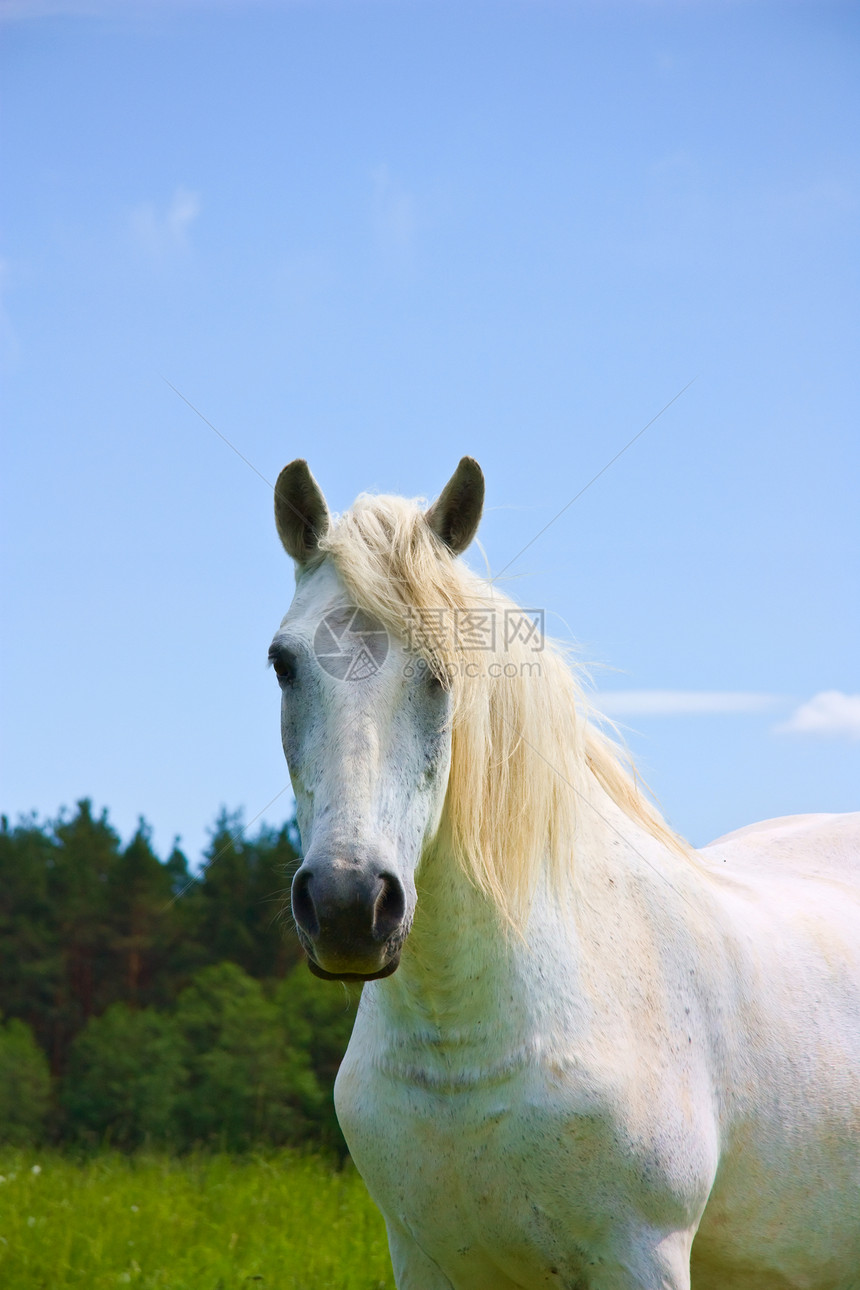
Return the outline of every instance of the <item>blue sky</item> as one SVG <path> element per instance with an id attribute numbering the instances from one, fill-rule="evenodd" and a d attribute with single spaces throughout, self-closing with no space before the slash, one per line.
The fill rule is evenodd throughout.
<path id="1" fill-rule="evenodd" d="M 858 594 L 858 130 L 860 15 L 855 4 L 682 3 L 219 3 L 3 2 L 2 371 L 4 380 L 2 762 L 1 810 L 50 814 L 88 794 L 128 835 L 143 812 L 163 853 L 177 832 L 193 860 L 221 803 L 277 824 L 290 809 L 266 648 L 291 596 L 292 572 L 274 534 L 269 482 L 292 456 L 306 456 L 336 510 L 365 488 L 433 496 L 464 452 L 481 460 L 489 490 L 481 539 L 491 568 L 498 571 L 694 377 L 694 383 L 504 574 L 505 587 L 525 604 L 546 607 L 549 630 L 577 643 L 670 820 L 697 844 L 757 818 L 860 807 L 860 598 Z M 164 382 L 174 384 L 253 466 L 251 470 Z"/>

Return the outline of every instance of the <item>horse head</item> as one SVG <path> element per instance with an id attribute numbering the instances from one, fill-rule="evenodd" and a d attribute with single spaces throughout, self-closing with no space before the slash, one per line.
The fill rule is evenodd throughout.
<path id="1" fill-rule="evenodd" d="M 394 630 L 358 603 L 330 552 L 335 527 L 320 489 L 303 459 L 285 466 L 275 487 L 275 519 L 281 542 L 296 564 L 296 594 L 268 652 L 280 686 L 282 740 L 296 801 L 304 858 L 292 883 L 292 912 L 313 973 L 327 979 L 370 980 L 395 972 L 416 906 L 415 872 L 441 821 L 451 761 L 451 693 L 444 677 L 404 633 Z M 420 518 L 423 556 L 448 563 L 468 547 L 477 529 L 483 505 L 484 480 L 476 461 L 464 457 L 438 499 Z"/>

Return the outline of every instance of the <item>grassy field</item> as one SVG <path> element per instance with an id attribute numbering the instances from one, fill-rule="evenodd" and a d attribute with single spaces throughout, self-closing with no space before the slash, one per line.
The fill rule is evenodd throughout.
<path id="1" fill-rule="evenodd" d="M 383 1222 L 352 1165 L 337 1173 L 324 1161 L 283 1153 L 245 1159 L 203 1154 L 180 1160 L 156 1155 L 129 1157 L 106 1153 L 78 1162 L 57 1153 L 0 1149 L 0 1284 L 10 1290 L 64 1290 L 67 1286 L 99 1290 L 124 1286 L 190 1290 L 394 1290 Z"/>

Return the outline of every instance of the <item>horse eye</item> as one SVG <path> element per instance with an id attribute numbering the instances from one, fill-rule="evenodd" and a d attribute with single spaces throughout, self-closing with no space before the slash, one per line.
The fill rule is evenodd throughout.
<path id="1" fill-rule="evenodd" d="M 450 687 L 445 677 L 438 671 L 434 668 L 428 667 L 426 673 L 425 682 L 430 692 L 435 695 L 439 695 L 447 692 Z"/>
<path id="2" fill-rule="evenodd" d="M 292 652 L 283 647 L 272 647 L 269 652 L 269 661 L 273 668 L 280 685 L 292 686 L 296 679 L 296 657 Z"/>

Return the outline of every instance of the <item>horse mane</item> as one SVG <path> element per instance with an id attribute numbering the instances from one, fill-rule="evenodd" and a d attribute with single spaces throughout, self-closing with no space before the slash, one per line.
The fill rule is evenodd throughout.
<path id="1" fill-rule="evenodd" d="M 443 822 L 459 863 L 511 924 L 522 927 L 541 874 L 559 888 L 572 874 L 577 815 L 592 774 L 625 815 L 672 849 L 687 854 L 688 849 L 645 796 L 629 756 L 617 740 L 588 720 L 599 715 L 588 704 L 581 673 L 560 643 L 544 638 L 539 653 L 522 634 L 502 641 L 505 611 L 517 612 L 515 603 L 453 556 L 426 523 L 420 504 L 400 497 L 362 494 L 320 541 L 320 555 L 330 555 L 355 604 L 377 618 L 452 692 L 452 758 Z M 459 628 L 468 613 L 496 616 L 495 649 L 487 650 L 485 637 L 476 647 Z"/>

